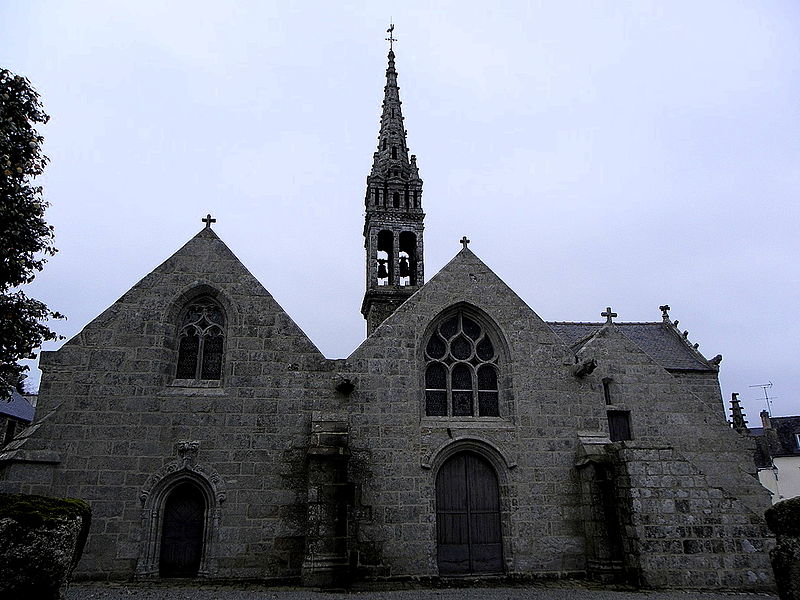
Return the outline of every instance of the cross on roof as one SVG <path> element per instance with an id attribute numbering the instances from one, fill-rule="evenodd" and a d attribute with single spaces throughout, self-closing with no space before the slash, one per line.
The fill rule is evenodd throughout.
<path id="1" fill-rule="evenodd" d="M 210 213 L 204 218 L 200 220 L 206 224 L 206 228 L 209 229 L 211 228 L 211 224 L 216 222 L 217 220 L 211 217 Z"/>
<path id="2" fill-rule="evenodd" d="M 394 25 L 392 22 L 387 30 L 388 35 L 389 33 L 389 37 L 385 38 L 385 40 L 390 42 L 390 50 L 394 49 L 393 48 L 393 42 L 398 40 L 397 39 L 393 37 Z"/>
<path id="3" fill-rule="evenodd" d="M 669 315 L 668 313 L 670 309 L 670 306 L 665 304 L 666 305 L 659 306 L 659 308 L 662 312 L 662 318 L 667 320 L 669 319 Z"/>
<path id="4" fill-rule="evenodd" d="M 605 311 L 601 313 L 601 316 L 606 317 L 606 322 L 607 324 L 611 324 L 613 318 L 618 316 L 617 313 L 613 312 L 612 311 L 611 307 L 607 307 Z"/>
<path id="5" fill-rule="evenodd" d="M 462 243 L 464 249 L 467 249 L 468 245 L 470 242 L 470 240 L 465 236 L 463 236 L 460 241 L 460 243 Z"/>

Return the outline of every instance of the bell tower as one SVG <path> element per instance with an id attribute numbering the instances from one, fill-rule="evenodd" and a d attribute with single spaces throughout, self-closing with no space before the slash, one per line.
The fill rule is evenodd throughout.
<path id="1" fill-rule="evenodd" d="M 395 57 L 392 46 L 394 25 L 388 29 L 390 46 L 377 150 L 373 156 L 373 165 L 367 180 L 365 204 L 366 213 L 364 229 L 366 256 L 366 290 L 361 310 L 367 322 L 367 336 L 371 333 L 424 283 L 422 186 L 415 155 L 409 155 L 400 102 Z"/>

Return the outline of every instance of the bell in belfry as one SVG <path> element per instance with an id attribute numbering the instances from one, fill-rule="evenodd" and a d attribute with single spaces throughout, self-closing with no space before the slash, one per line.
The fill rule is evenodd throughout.
<path id="1" fill-rule="evenodd" d="M 388 277 L 388 271 L 386 267 L 386 259 L 378 259 L 378 278 L 380 279 Z"/>
<path id="2" fill-rule="evenodd" d="M 409 265 L 408 258 L 403 255 L 400 259 L 399 269 L 400 277 L 406 277 L 410 276 L 410 269 Z"/>

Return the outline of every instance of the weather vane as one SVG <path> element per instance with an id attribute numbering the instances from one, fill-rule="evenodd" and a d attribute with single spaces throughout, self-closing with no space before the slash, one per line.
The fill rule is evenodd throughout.
<path id="1" fill-rule="evenodd" d="M 390 52 L 393 48 L 393 42 L 398 40 L 397 39 L 393 37 L 394 25 L 393 23 L 390 23 L 390 26 L 387 30 L 388 35 L 389 33 L 389 37 L 385 38 L 386 40 L 390 42 Z"/>

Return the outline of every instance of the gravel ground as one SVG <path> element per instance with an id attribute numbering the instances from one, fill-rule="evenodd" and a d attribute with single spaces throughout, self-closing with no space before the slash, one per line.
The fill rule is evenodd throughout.
<path id="1" fill-rule="evenodd" d="M 778 600 L 776 595 L 761 593 L 669 591 L 615 591 L 576 585 L 559 584 L 504 587 L 454 588 L 409 588 L 404 589 L 356 590 L 345 592 L 326 592 L 295 588 L 281 588 L 252 585 L 205 585 L 187 584 L 165 585 L 160 583 L 152 584 L 75 583 L 71 586 L 65 600 L 129 600 L 133 598 L 145 600 L 380 600 L 617 600 L 692 600 L 755 599 Z"/>

